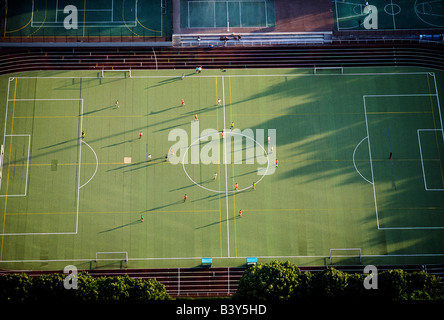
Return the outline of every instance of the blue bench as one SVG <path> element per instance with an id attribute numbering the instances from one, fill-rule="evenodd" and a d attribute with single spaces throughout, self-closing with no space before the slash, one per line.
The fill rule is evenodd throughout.
<path id="1" fill-rule="evenodd" d="M 246 263 L 248 266 L 253 265 L 255 265 L 257 262 L 257 258 L 255 257 L 247 257 L 246 259 Z"/>
<path id="2" fill-rule="evenodd" d="M 212 265 L 212 258 L 202 258 L 201 261 L 201 265 L 203 266 L 207 266 L 211 267 Z"/>

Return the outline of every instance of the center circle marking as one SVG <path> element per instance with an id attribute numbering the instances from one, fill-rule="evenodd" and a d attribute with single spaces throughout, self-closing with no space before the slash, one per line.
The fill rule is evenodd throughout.
<path id="1" fill-rule="evenodd" d="M 187 171 L 185 167 L 185 158 L 187 155 L 189 149 L 203 138 L 221 134 L 218 131 L 217 133 L 213 133 L 201 136 L 190 144 L 185 151 L 182 159 L 182 163 L 183 169 L 189 180 L 199 187 L 208 191 L 216 193 L 231 193 L 244 191 L 253 187 L 251 185 L 245 188 L 241 189 L 237 191 L 232 190 L 224 191 L 216 190 L 202 186 L 191 178 Z M 267 167 L 264 173 L 260 179 L 255 183 L 257 184 L 264 178 L 268 171 L 270 165 L 270 161 L 269 156 L 264 147 L 254 139 L 244 134 L 235 132 L 223 132 L 227 136 L 221 139 L 225 139 L 232 135 L 237 135 L 245 137 L 251 140 L 258 146 L 262 149 L 267 158 Z M 225 153 L 225 147 L 224 150 Z M 200 154 L 199 157 L 200 159 Z"/>

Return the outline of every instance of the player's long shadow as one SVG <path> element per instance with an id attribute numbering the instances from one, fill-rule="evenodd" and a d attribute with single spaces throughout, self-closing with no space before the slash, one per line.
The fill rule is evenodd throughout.
<path id="1" fill-rule="evenodd" d="M 179 80 L 184 80 L 181 76 L 177 77 L 177 76 L 169 78 L 168 78 L 159 82 L 158 84 L 151 86 L 150 86 L 144 89 L 148 89 L 157 87 L 168 84 L 172 83 Z M 195 74 L 194 72 L 186 75 L 184 74 L 185 77 L 188 77 L 193 75 Z"/>
<path id="2" fill-rule="evenodd" d="M 129 226 L 134 225 L 142 222 L 139 220 L 138 220 L 122 225 L 106 230 L 99 232 L 97 233 L 100 234 L 113 231 Z"/>
<path id="3" fill-rule="evenodd" d="M 156 158 L 149 161 L 141 161 L 129 164 L 124 164 L 121 166 L 115 168 L 109 169 L 106 172 L 114 171 L 122 169 L 129 169 L 122 172 L 129 172 L 145 168 L 151 166 L 161 163 L 165 162 L 163 157 L 158 157 L 160 158 Z"/>
<path id="4" fill-rule="evenodd" d="M 131 138 L 133 139 L 128 139 L 120 142 L 108 145 L 102 147 L 102 149 L 104 148 L 108 148 L 120 145 L 125 143 L 129 143 L 140 140 L 140 138 Z"/>
<path id="5" fill-rule="evenodd" d="M 185 186 L 174 189 L 172 189 L 168 192 L 170 192 L 176 191 L 189 188 L 195 186 L 194 182 L 193 184 L 192 184 Z"/>
<path id="6" fill-rule="evenodd" d="M 209 227 L 223 223 L 228 221 L 232 221 L 236 220 L 240 218 L 239 216 L 234 216 L 236 217 L 231 217 L 231 218 L 218 221 L 216 221 L 212 223 L 198 227 L 195 228 L 195 230 L 197 230 Z"/>
<path id="7" fill-rule="evenodd" d="M 83 116 L 91 114 L 98 112 L 107 110 L 113 108 L 117 109 L 118 108 L 114 105 L 110 105 L 112 106 L 108 106 L 100 109 L 93 110 L 89 112 L 85 112 L 84 111 Z"/>
<path id="8" fill-rule="evenodd" d="M 152 111 L 147 115 L 154 115 L 169 111 L 174 109 L 182 107 L 181 105 L 177 105 L 179 106 L 174 106 L 157 111 Z"/>
<path id="9" fill-rule="evenodd" d="M 179 200 L 168 204 L 156 207 L 149 209 L 148 209 L 142 212 L 145 213 L 155 211 L 174 205 L 181 203 L 183 203 L 183 200 Z"/>
<path id="10" fill-rule="evenodd" d="M 46 149 L 59 146 L 63 145 L 70 142 L 77 141 L 79 140 L 79 138 L 75 138 L 73 139 L 72 139 L 64 141 L 54 144 L 39 148 L 39 150 Z"/>

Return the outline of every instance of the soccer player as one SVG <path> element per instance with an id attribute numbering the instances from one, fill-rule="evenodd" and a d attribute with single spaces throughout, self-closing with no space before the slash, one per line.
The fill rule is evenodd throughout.
<path id="1" fill-rule="evenodd" d="M 82 134 L 82 138 L 85 138 L 85 131 L 82 131 L 81 136 Z"/>
<path id="2" fill-rule="evenodd" d="M 144 222 L 144 218 L 142 214 L 141 216 L 140 221 L 142 224 Z"/>
<path id="3" fill-rule="evenodd" d="M 187 199 L 187 194 L 185 194 L 184 197 L 184 203 Z"/>
<path id="4" fill-rule="evenodd" d="M 239 209 L 239 216 L 242 217 L 243 212 L 242 208 L 240 211 Z"/>
<path id="5" fill-rule="evenodd" d="M 184 106 L 186 105 L 184 99 L 181 100 L 181 105 Z"/>
<path id="6" fill-rule="evenodd" d="M 270 144 L 271 140 L 270 136 L 268 136 L 267 139 L 267 143 Z"/>
<path id="7" fill-rule="evenodd" d="M 115 107 L 119 108 L 119 102 L 120 101 L 116 100 L 115 105 Z"/>
<path id="8" fill-rule="evenodd" d="M 221 100 L 220 97 L 217 101 L 218 106 L 221 106 Z"/>
<path id="9" fill-rule="evenodd" d="M 198 116 L 199 115 L 195 114 L 194 119 L 195 121 L 199 121 Z"/>
<path id="10" fill-rule="evenodd" d="M 141 132 L 139 132 L 139 139 L 141 139 L 143 135 L 143 133 Z"/>
<path id="11" fill-rule="evenodd" d="M 234 127 L 234 123 L 232 120 L 230 129 L 232 130 Z"/>
<path id="12" fill-rule="evenodd" d="M 216 180 L 217 178 L 217 173 L 214 173 L 213 176 L 213 180 Z"/>
<path id="13" fill-rule="evenodd" d="M 276 159 L 276 166 L 277 168 L 279 164 L 279 160 L 277 159 Z"/>
<path id="14" fill-rule="evenodd" d="M 256 182 L 253 182 L 253 186 L 252 184 L 253 187 L 253 190 L 256 190 Z"/>
<path id="15" fill-rule="evenodd" d="M 238 191 L 239 185 L 238 187 L 238 183 L 236 183 L 235 186 L 235 190 Z"/>

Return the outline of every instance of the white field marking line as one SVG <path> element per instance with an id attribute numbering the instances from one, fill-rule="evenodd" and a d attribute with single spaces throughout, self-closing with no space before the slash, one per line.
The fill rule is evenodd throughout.
<path id="1" fill-rule="evenodd" d="M 423 160 L 422 150 L 420 136 L 420 131 L 441 131 L 441 129 L 418 129 L 417 131 L 419 147 L 420 151 L 420 158 L 422 167 L 423 175 L 425 190 L 428 191 L 444 191 L 444 189 L 430 189 L 427 187 L 426 178 Z"/>
<path id="2" fill-rule="evenodd" d="M 125 22 L 128 27 L 136 27 L 137 25 L 137 21 L 85 21 L 85 28 L 96 28 L 117 27 L 121 27 L 125 26 Z M 44 25 L 41 27 L 46 28 L 60 28 L 64 27 L 63 23 L 62 21 L 54 22 L 50 21 L 46 21 Z M 43 21 L 41 22 L 35 22 L 35 24 L 42 23 L 43 23 Z"/>
<path id="3" fill-rule="evenodd" d="M 430 26 L 441 28 L 444 26 L 442 25 L 437 25 L 429 22 L 422 18 L 420 15 L 429 16 L 437 16 L 442 17 L 443 15 L 431 13 L 425 13 L 424 7 L 424 3 L 418 3 L 418 0 L 416 0 L 414 6 L 414 10 L 416 15 L 421 21 Z M 422 12 L 417 12 L 419 11 L 418 8 L 421 4 L 423 7 L 423 8 Z M 428 1 L 427 3 L 441 2 L 441 0 L 436 0 L 434 1 Z"/>
<path id="4" fill-rule="evenodd" d="M 227 150 L 226 139 L 223 139 L 223 151 L 224 155 L 225 171 L 225 190 L 226 208 L 227 230 L 227 243 L 228 245 L 227 250 L 227 254 L 229 258 L 230 256 L 230 243 L 229 238 L 230 240 L 229 229 L 229 211 L 228 194 L 229 196 L 228 189 L 228 177 L 227 160 L 226 155 L 227 157 Z M 225 136 L 226 121 L 225 108 L 225 93 L 224 80 L 224 76 L 221 77 L 222 81 L 222 90 L 223 112 L 223 130 Z"/>
<path id="5" fill-rule="evenodd" d="M 5 137 L 23 136 L 28 137 L 28 148 L 27 163 L 26 168 L 25 185 L 25 189 L 24 194 L 18 194 L 16 195 L 12 194 L 4 195 L 0 195 L 0 197 L 10 197 L 27 196 L 28 174 L 29 172 L 30 148 L 31 142 L 31 135 L 27 134 L 15 134 L 11 135 L 5 135 Z"/>
<path id="6" fill-rule="evenodd" d="M 371 184 L 373 184 L 374 183 L 370 181 L 363 176 L 357 168 L 356 166 L 355 159 L 355 153 L 360 144 L 366 139 L 368 139 L 368 136 L 367 136 L 363 138 L 356 146 L 353 152 L 353 164 L 355 168 L 355 169 L 360 176 L 367 182 Z"/>
<path id="7" fill-rule="evenodd" d="M 440 105 L 440 101 L 438 92 L 437 87 L 435 73 L 431 72 L 433 73 L 429 73 L 433 78 L 434 79 L 435 93 L 439 115 L 441 127 L 441 131 L 443 139 L 443 143 L 444 141 L 444 130 L 442 117 Z"/>
<path id="8" fill-rule="evenodd" d="M 97 76 L 93 77 L 41 77 L 38 76 L 34 77 L 10 77 L 8 83 L 8 87 L 6 105 L 3 145 L 5 140 L 8 107 L 9 97 L 10 82 L 16 78 L 19 79 L 81 79 L 79 78 L 88 79 L 99 79 Z M 414 75 L 429 74 L 429 72 L 409 72 L 407 73 L 360 73 L 356 74 L 352 73 L 345 73 L 340 76 L 349 76 L 388 75 L 386 76 L 395 75 Z M 272 75 L 230 75 L 230 77 L 266 77 L 303 76 L 318 76 L 320 75 L 306 74 L 276 74 Z M 70 260 L 22 260 L 0 261 L 0 263 L 5 262 L 48 262 L 83 261 L 90 261 L 93 259 L 72 259 Z M 328 256 L 264 256 L 259 258 L 298 258 L 311 257 L 328 258 Z M 444 254 L 439 254 L 437 255 L 368 255 L 368 257 L 384 257 L 407 256 L 444 256 Z M 195 259 L 199 258 L 157 258 L 131 259 L 128 260 L 156 260 Z M 133 76 L 133 78 L 173 78 L 179 76 Z M 77 228 L 76 232 L 52 233 L 37 233 L 34 235 L 63 234 L 77 234 Z M 412 228 L 379 228 L 379 221 L 378 223 L 378 229 L 414 229 Z M 33 235 L 33 233 L 25 233 L 23 234 L 3 234 L 6 235 Z M 213 76 L 198 76 L 201 77 L 214 78 L 219 76 L 215 75 Z M 367 132 L 368 133 L 367 113 L 365 113 Z M 436 95 L 438 97 L 436 82 L 434 78 Z M 442 120 L 440 108 L 439 109 L 441 124 Z M 430 227 L 429 229 L 441 229 L 441 227 L 436 228 Z M 25 99 L 31 101 L 37 99 Z M 69 100 L 79 100 L 77 99 L 66 99 Z M 364 99 L 364 109 L 365 107 L 365 97 Z M 78 216 L 78 206 L 77 208 L 77 218 Z M 64 100 L 62 99 L 53 99 L 56 100 Z M 239 257 L 235 259 L 243 259 Z M 326 73 L 324 76 L 329 76 Z M 444 131 L 443 133 L 443 140 L 444 138 Z M 370 143 L 369 145 L 369 151 L 370 149 Z M 34 10 L 32 10 L 33 15 Z"/>
<path id="9" fill-rule="evenodd" d="M 75 233 L 77 234 L 78 230 L 79 212 L 80 191 L 81 187 L 80 186 L 81 166 L 81 159 L 82 141 L 81 134 L 83 131 L 83 106 L 84 100 L 81 98 L 79 98 L 81 107 L 80 116 L 80 128 L 78 133 L 80 144 L 79 142 L 78 162 L 78 181 L 77 194 L 76 223 L 76 229 Z M 81 94 L 81 81 L 80 83 L 80 96 Z"/>
<path id="10" fill-rule="evenodd" d="M 394 30 L 396 30 L 395 14 L 392 14 L 393 24 Z M 393 11 L 394 5 L 392 0 L 390 1 L 391 3 L 392 12 L 395 12 Z"/>
<path id="11" fill-rule="evenodd" d="M 333 76 L 367 76 L 371 75 L 378 76 L 388 76 L 411 75 L 423 75 L 430 74 L 430 72 L 402 72 L 400 73 L 355 73 L 333 74 L 321 74 L 317 75 L 311 74 L 275 74 L 263 75 L 259 74 L 245 75 L 230 75 L 230 77 L 290 77 L 294 77 Z M 11 79 L 70 79 L 101 79 L 97 76 L 91 77 L 72 77 L 48 76 L 50 77 L 34 76 L 24 76 L 20 77 L 9 78 Z M 132 75 L 131 79 L 132 78 L 148 79 L 163 78 L 179 78 L 181 75 L 169 76 L 138 76 Z M 198 75 L 200 76 L 195 78 L 215 78 L 221 76 L 215 75 Z M 307 68 L 307 70 L 311 70 L 314 68 Z M 189 79 L 193 79 L 193 77 L 186 77 Z M 79 71 L 77 70 L 67 70 L 70 71 Z M 29 100 L 35 100 L 34 98 Z"/>
<path id="12" fill-rule="evenodd" d="M 336 14 L 336 18 L 337 30 L 340 31 L 339 22 L 338 9 L 337 5 L 337 1 L 333 2 L 335 3 Z"/>
<path id="13" fill-rule="evenodd" d="M 420 129 L 418 129 L 417 132 L 419 146 L 420 154 L 421 164 L 423 173 L 423 177 L 425 190 L 427 190 L 427 187 L 425 173 L 423 159 L 421 143 L 420 138 Z"/>
<path id="14" fill-rule="evenodd" d="M 55 232 L 33 233 L 8 233 L 0 234 L 2 236 L 8 236 L 31 235 L 58 235 L 77 234 L 78 232 L 79 209 L 79 205 L 80 183 L 80 177 L 81 155 L 81 142 L 79 148 L 79 152 L 78 156 L 79 160 L 78 169 L 79 170 L 78 175 L 77 198 L 76 205 L 76 227 L 75 232 Z M 6 134 L 7 114 L 8 110 L 8 101 L 81 101 L 81 114 L 80 116 L 81 120 L 80 127 L 80 132 L 81 134 L 83 123 L 83 105 L 84 101 L 82 98 L 64 99 L 43 99 L 45 98 L 37 99 L 9 99 L 9 84 L 11 80 L 16 78 L 9 78 L 8 86 L 7 103 L 5 118 L 5 127 L 4 132 L 5 132 L 4 136 L 3 141 L 5 141 L 7 135 Z M 29 142 L 29 148 L 28 152 L 30 152 L 30 139 Z"/>
<path id="15" fill-rule="evenodd" d="M 438 229 L 444 229 L 444 227 L 380 227 L 379 222 L 378 210 L 376 194 L 375 183 L 373 171 L 372 155 L 371 154 L 370 137 L 368 127 L 368 123 L 365 98 L 382 97 L 405 97 L 422 96 L 426 97 L 435 96 L 438 98 L 437 94 L 393 94 L 391 95 L 364 95 L 363 97 L 364 111 L 368 138 L 369 154 L 371 169 L 373 184 L 373 188 L 375 207 L 377 226 L 378 230 L 424 230 L 431 229 L 429 230 Z M 421 129 L 424 130 L 436 130 L 434 129 Z M 424 74 L 429 74 L 428 72 Z M 441 129 L 437 129 L 438 131 Z"/>
<path id="16" fill-rule="evenodd" d="M 9 100 L 10 83 L 15 79 L 11 77 L 10 77 L 8 82 L 7 91 L 7 95 L 6 104 L 4 129 L 3 146 L 5 145 L 6 137 L 7 119 L 8 110 Z M 2 179 L 0 179 L 0 188 L 1 190 Z M 2 163 L 2 172 L 3 170 L 3 161 Z"/>
<path id="17" fill-rule="evenodd" d="M 0 261 L 0 263 L 31 263 L 54 262 L 84 262 L 95 261 L 95 258 L 86 258 L 84 259 L 80 258 L 78 259 L 60 259 L 40 260 L 36 259 L 24 260 L 4 260 Z M 362 258 L 382 258 L 405 257 L 444 257 L 444 254 L 429 254 L 426 253 L 422 254 L 397 254 L 375 255 L 361 255 Z M 151 258 L 128 258 L 128 261 L 167 261 L 176 260 L 180 261 L 189 260 L 199 260 L 204 257 L 173 257 L 161 258 L 153 257 Z M 312 256 L 257 256 L 258 259 L 285 259 L 308 258 L 329 258 L 329 255 L 314 255 Z M 233 259 L 245 260 L 247 256 L 241 257 L 213 257 L 212 259 L 216 260 L 227 259 Z"/>
<path id="18" fill-rule="evenodd" d="M 233 190 L 224 191 L 211 189 L 201 185 L 192 179 L 185 168 L 185 164 L 188 164 L 186 160 L 187 155 L 190 148 L 197 143 L 203 138 L 210 137 L 216 135 L 220 136 L 220 132 L 215 133 L 211 133 L 201 136 L 190 144 L 186 149 L 183 155 L 182 160 L 182 166 L 185 173 L 191 182 L 192 182 L 197 186 L 208 191 L 220 194 L 223 193 L 238 193 L 252 188 L 252 185 L 244 188 L 237 191 Z M 256 184 L 260 183 L 262 179 L 266 176 L 270 167 L 270 161 L 269 156 L 264 147 L 260 144 L 254 139 L 247 135 L 241 133 L 231 132 L 224 132 L 224 139 L 229 138 L 227 136 L 238 135 L 247 139 L 251 139 L 254 143 L 262 149 L 264 153 L 267 157 L 267 167 L 264 173 L 261 177 L 256 183 Z"/>
<path id="19" fill-rule="evenodd" d="M 114 5 L 114 0 L 113 0 L 110 9 L 93 9 L 95 8 L 87 9 L 77 9 L 78 12 L 111 12 L 111 19 L 108 21 L 105 20 L 101 21 L 85 20 L 85 28 L 92 27 L 117 27 L 126 25 L 130 27 L 137 27 L 137 0 L 134 0 L 134 20 L 125 21 L 114 21 L 113 17 Z M 65 9 L 59 9 L 58 4 L 58 0 L 56 1 L 55 12 L 55 21 L 34 21 L 34 0 L 32 0 L 31 23 L 31 27 L 35 27 L 37 25 L 45 28 L 64 27 L 64 21 L 58 21 L 58 12 L 63 12 Z M 132 9 L 131 5 L 129 9 Z M 94 25 L 87 25 L 92 24 Z"/>
<path id="20" fill-rule="evenodd" d="M 93 148 L 87 143 L 85 141 L 81 140 L 81 143 L 83 143 L 89 147 L 93 153 L 96 159 L 96 166 L 95 170 L 93 174 L 88 181 L 78 188 L 80 189 L 84 187 L 86 185 L 93 179 L 96 174 L 98 170 L 98 167 L 99 163 L 97 155 Z"/>
<path id="21" fill-rule="evenodd" d="M 369 132 L 367 115 L 365 98 L 367 96 L 363 96 L 364 111 L 365 117 L 366 128 L 367 134 L 367 138 L 369 153 L 370 164 L 372 181 L 374 199 L 376 215 L 377 228 L 379 229 L 380 228 L 379 223 L 379 221 L 377 203 L 376 195 L 374 174 L 373 169 L 372 156 L 371 149 Z"/>

